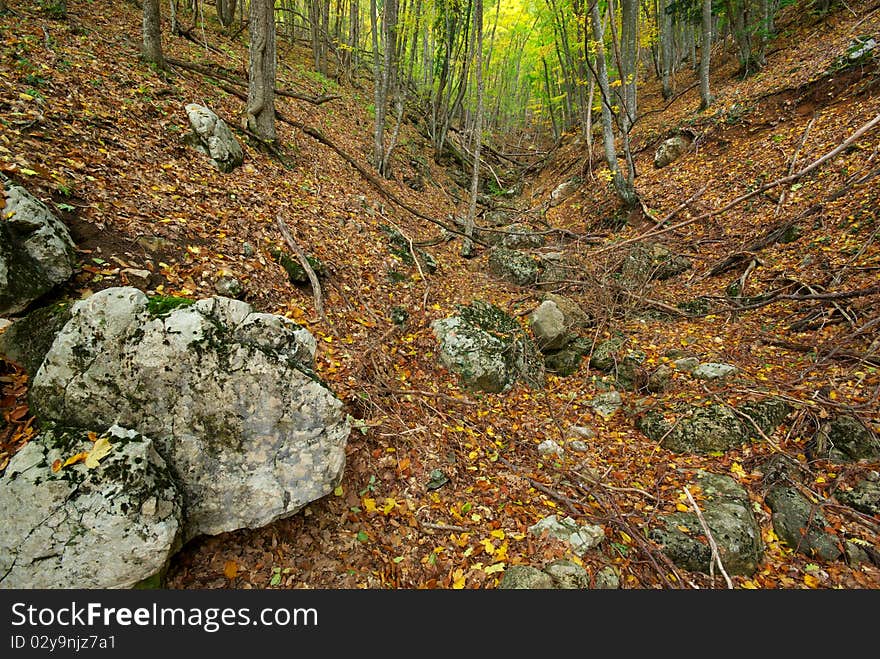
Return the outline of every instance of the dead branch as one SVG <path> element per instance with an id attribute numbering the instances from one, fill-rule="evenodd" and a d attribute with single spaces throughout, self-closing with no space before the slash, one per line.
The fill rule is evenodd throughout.
<path id="1" fill-rule="evenodd" d="M 880 366 L 880 357 L 864 353 L 850 352 L 843 352 L 839 351 L 832 354 L 820 355 L 816 346 L 801 344 L 779 340 L 758 339 L 765 344 L 783 348 L 797 352 L 806 353 L 816 353 L 818 359 L 834 359 L 844 361 L 853 361 L 871 364 L 875 366 Z"/>
<path id="2" fill-rule="evenodd" d="M 286 242 L 295 255 L 298 261 L 305 271 L 311 284 L 316 311 L 322 320 L 326 323 L 327 319 L 324 312 L 322 291 L 319 281 L 315 272 L 304 253 L 295 241 L 281 215 L 276 216 L 277 224 Z"/>
<path id="3" fill-rule="evenodd" d="M 710 564 L 710 569 L 716 562 L 726 582 L 728 589 L 734 589 L 733 583 L 724 567 L 720 557 L 720 553 L 716 542 L 703 516 L 702 512 L 694 499 L 687 486 L 685 486 L 684 491 L 690 504 L 692 505 L 703 531 L 706 536 L 710 546 L 712 557 L 712 561 Z"/>
<path id="4" fill-rule="evenodd" d="M 697 216 L 662 229 L 652 229 L 636 237 L 609 245 L 591 252 L 595 255 L 652 237 L 666 233 L 721 214 L 751 198 L 760 195 L 777 186 L 795 182 L 834 158 L 876 126 L 880 121 L 880 113 L 862 126 L 835 148 L 797 172 L 770 182 L 729 202 L 720 208 Z"/>

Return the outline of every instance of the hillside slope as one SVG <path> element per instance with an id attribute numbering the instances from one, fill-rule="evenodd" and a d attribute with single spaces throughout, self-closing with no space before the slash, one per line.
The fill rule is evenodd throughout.
<path id="1" fill-rule="evenodd" d="M 213 296 L 218 278 L 232 274 L 244 284 L 244 299 L 261 311 L 284 314 L 308 327 L 318 340 L 317 370 L 355 418 L 344 480 L 336 493 L 269 527 L 192 540 L 174 559 L 168 581 L 171 588 L 496 588 L 506 567 L 572 557 L 564 544 L 531 536 L 526 529 L 551 513 L 602 525 L 609 541 L 579 559 L 591 576 L 613 567 L 623 588 L 726 587 L 720 578 L 684 571 L 671 578 L 646 536 L 661 515 L 689 507 L 684 491 L 700 469 L 730 475 L 748 490 L 765 543 L 764 562 L 754 576 L 733 578 L 737 588 L 879 588 L 878 518 L 842 506 L 836 496 L 880 466 L 870 460 L 841 467 L 815 457 L 809 445 L 819 423 L 845 410 L 880 430 L 880 357 L 877 353 L 878 189 L 875 179 L 880 132 L 873 131 L 809 175 L 721 211 L 730 201 L 820 159 L 880 112 L 876 55 L 842 68 L 837 63 L 855 37 L 880 34 L 880 11 L 861 1 L 820 20 L 789 11 L 763 71 L 745 81 L 735 77 L 733 57 L 721 58 L 712 80 L 716 104 L 701 114 L 690 71 L 680 73 L 678 98 L 664 103 L 654 82 L 646 82 L 640 101 L 646 114 L 636 129 L 637 185 L 647 212 L 623 216 L 602 173 L 599 144 L 587 159 L 583 141 L 569 135 L 518 200 L 518 219 L 548 232 L 552 242 L 535 253 L 563 252 L 572 273 L 552 286 L 594 314 L 593 339 L 622 335 L 640 356 L 645 373 L 684 354 L 737 366 L 736 378 L 708 383 L 675 370 L 665 392 L 622 391 L 623 409 L 605 418 L 590 403 L 613 382 L 585 360 L 569 378 L 550 375 L 543 390 L 518 385 L 503 395 L 469 392 L 439 364 L 431 323 L 475 299 L 490 301 L 524 322 L 546 291 L 504 283 L 487 271 L 488 249 L 469 261 L 458 257 L 459 243 L 383 196 L 338 154 L 289 122 L 277 126 L 286 164 L 243 139 L 245 166 L 225 175 L 183 142 L 187 102 L 204 103 L 237 128 L 244 104 L 217 81 L 178 66 L 160 75 L 138 59 L 140 15 L 132 4 L 69 1 L 63 19 L 26 4 L 0 19 L 0 169 L 56 208 L 76 239 L 83 270 L 63 293 L 77 298 L 103 288 L 130 283 L 131 270 L 148 270 L 148 291 L 191 297 Z M 791 402 L 795 410 L 777 434 L 718 455 L 673 454 L 637 430 L 635 421 L 650 410 L 667 411 L 674 402 L 739 404 L 769 395 Z M 314 96 L 332 92 L 341 98 L 319 105 L 281 97 L 277 107 L 290 122 L 319 130 L 368 169 L 371 124 L 369 82 L 359 89 L 338 86 L 309 72 L 306 52 L 282 42 L 278 86 Z M 837 537 L 867 548 L 865 560 L 828 560 L 800 554 L 776 536 L 765 497 L 771 457 L 788 456 Z M 465 210 L 448 172 L 432 162 L 424 137 L 407 124 L 392 181 L 382 183 L 407 204 L 445 224 Z M 653 237 L 694 264 L 688 273 L 634 290 L 610 286 L 631 243 L 665 218 Z M 210 22 L 190 39 L 165 36 L 167 54 L 242 77 L 247 54 L 245 38 L 229 39 Z M 325 321 L 317 316 L 309 286 L 294 286 L 271 253 L 285 244 L 275 222 L 281 216 L 301 247 L 325 263 Z M 571 425 L 593 430 L 586 451 L 554 460 L 540 457 L 536 447 L 548 438 L 565 445 Z M 653 150 L 676 129 L 695 137 L 693 150 L 665 169 L 652 167 Z M 389 249 L 389 227 L 422 244 L 439 264 L 434 274 Z M 33 431 L 25 417 L 7 415 L 4 450 L 12 453 Z M 550 191 L 575 174 L 584 181 L 574 195 L 551 207 Z M 770 226 L 797 226 L 787 240 L 755 245 Z M 420 193 L 403 182 L 422 171 L 426 184 Z M 11 381 L 22 384 L 21 372 L 7 363 Z M 449 482 L 433 488 L 437 469 Z"/>

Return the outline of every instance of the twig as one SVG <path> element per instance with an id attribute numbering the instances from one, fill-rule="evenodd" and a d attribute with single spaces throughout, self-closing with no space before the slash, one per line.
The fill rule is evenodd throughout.
<path id="1" fill-rule="evenodd" d="M 464 533 L 472 531 L 462 526 L 437 523 L 420 522 L 420 526 L 426 529 L 444 531 Z"/>
<path id="2" fill-rule="evenodd" d="M 311 284 L 316 311 L 324 323 L 328 322 L 323 307 L 323 297 L 321 287 L 319 281 L 315 272 L 305 255 L 295 241 L 280 214 L 276 216 L 277 224 L 286 242 L 305 271 Z"/>
<path id="3" fill-rule="evenodd" d="M 728 589 L 733 589 L 734 587 L 732 582 L 722 563 L 718 547 L 699 507 L 690 492 L 686 485 L 684 491 L 690 503 L 694 509 L 704 533 L 706 536 L 710 545 L 712 556 L 712 562 L 710 564 L 710 573 L 714 564 L 716 562 L 727 584 Z"/>
<path id="4" fill-rule="evenodd" d="M 796 165 L 800 152 L 806 141 L 814 123 L 815 123 L 816 117 L 814 116 L 807 125 L 796 149 L 790 161 L 788 173 L 790 175 L 792 174 Z M 787 186 L 780 195 L 774 214 L 778 215 L 781 210 L 789 188 Z"/>
<path id="5" fill-rule="evenodd" d="M 397 395 L 411 395 L 423 397 L 438 398 L 451 403 L 469 406 L 474 406 L 478 403 L 465 399 L 461 399 L 450 396 L 441 392 L 435 392 L 416 390 L 400 390 L 388 389 L 386 393 Z"/>

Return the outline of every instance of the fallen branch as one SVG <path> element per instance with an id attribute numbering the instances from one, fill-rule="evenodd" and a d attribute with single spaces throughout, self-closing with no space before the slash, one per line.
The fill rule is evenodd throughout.
<path id="1" fill-rule="evenodd" d="M 711 549 L 712 561 L 710 564 L 710 573 L 715 563 L 717 563 L 729 590 L 734 588 L 733 584 L 721 561 L 719 549 L 699 507 L 690 492 L 686 485 L 684 491 L 688 500 L 694 509 L 703 531 L 707 538 Z"/>
<path id="2" fill-rule="evenodd" d="M 816 346 L 795 343 L 779 340 L 758 339 L 765 344 L 783 348 L 797 352 L 806 353 L 816 353 L 816 360 L 823 359 L 833 359 L 845 361 L 854 361 L 866 363 L 876 366 L 880 366 L 880 357 L 864 353 L 846 352 L 836 352 L 832 354 L 820 355 Z"/>
<path id="3" fill-rule="evenodd" d="M 838 155 L 876 126 L 880 121 L 880 113 L 863 125 L 839 145 L 807 166 L 795 173 L 772 181 L 755 190 L 740 196 L 720 208 L 680 222 L 662 229 L 653 229 L 633 238 L 609 245 L 591 252 L 595 255 L 652 237 L 685 227 L 696 222 L 710 218 L 723 213 L 743 202 L 753 197 L 763 194 L 767 191 L 778 186 L 794 182 L 811 172 Z"/>
<path id="4" fill-rule="evenodd" d="M 282 217 L 278 214 L 276 217 L 277 224 L 286 242 L 295 255 L 298 261 L 305 271 L 311 284 L 316 311 L 322 320 L 326 323 L 327 319 L 324 312 L 322 290 L 316 274 L 307 258 L 295 241 Z"/>

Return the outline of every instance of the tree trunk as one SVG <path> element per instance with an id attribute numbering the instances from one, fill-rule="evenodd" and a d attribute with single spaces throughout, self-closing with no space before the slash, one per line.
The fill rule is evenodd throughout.
<path id="1" fill-rule="evenodd" d="M 710 61 L 712 38 L 712 0 L 702 0 L 702 40 L 700 66 L 700 74 L 701 109 L 705 109 L 711 106 L 712 100 L 709 83 Z"/>
<path id="2" fill-rule="evenodd" d="M 384 155 L 384 127 L 386 111 L 386 77 L 383 72 L 380 60 L 380 51 L 377 9 L 377 0 L 370 0 L 370 13 L 372 33 L 373 57 L 374 92 L 374 140 L 373 159 L 377 170 L 381 169 Z"/>
<path id="3" fill-rule="evenodd" d="M 667 10 L 671 8 L 671 0 L 661 0 L 659 11 L 663 14 L 659 17 L 661 29 L 660 34 L 662 69 L 662 94 L 664 99 L 668 99 L 673 95 L 672 82 L 672 77 L 675 70 L 673 52 L 674 52 L 673 33 L 673 19 L 671 13 Z"/>
<path id="4" fill-rule="evenodd" d="M 250 0 L 249 21 L 250 42 L 249 47 L 249 88 L 246 120 L 248 129 L 264 142 L 273 143 L 277 140 L 275 125 L 274 91 L 276 68 L 276 55 L 274 5 L 273 0 Z"/>
<path id="5" fill-rule="evenodd" d="M 215 0 L 215 5 L 218 18 L 219 21 L 224 28 L 230 27 L 234 21 L 236 8 L 237 0 Z"/>
<path id="6" fill-rule="evenodd" d="M 160 68 L 164 68 L 165 64 L 162 49 L 161 37 L 160 8 L 159 0 L 144 0 L 143 5 L 143 19 L 142 32 L 143 36 L 142 55 L 144 60 L 155 65 Z"/>
<path id="7" fill-rule="evenodd" d="M 475 69 L 477 93 L 477 106 L 474 121 L 474 149 L 473 166 L 469 206 L 465 226 L 465 232 L 467 236 L 462 245 L 461 253 L 462 257 L 470 257 L 473 253 L 473 246 L 472 239 L 475 224 L 476 206 L 479 189 L 479 177 L 481 160 L 483 100 L 484 90 L 482 71 L 483 67 L 482 51 L 483 47 L 483 32 L 482 28 L 483 16 L 483 9 L 482 0 L 474 0 L 474 20 L 476 65 Z"/>

